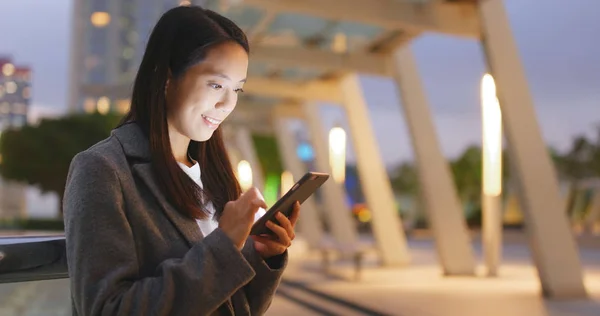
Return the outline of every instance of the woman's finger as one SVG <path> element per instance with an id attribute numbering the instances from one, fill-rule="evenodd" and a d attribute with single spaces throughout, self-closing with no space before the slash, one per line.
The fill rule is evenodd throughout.
<path id="1" fill-rule="evenodd" d="M 277 236 L 281 244 L 282 244 L 287 247 L 291 246 L 291 241 L 290 237 L 287 232 L 286 229 L 276 224 L 272 221 L 267 221 L 266 226 L 274 232 Z"/>
<path id="2" fill-rule="evenodd" d="M 288 218 L 280 212 L 276 213 L 276 217 L 279 223 L 279 225 L 286 229 L 287 233 L 292 241 L 295 237 L 294 228 L 292 224 Z"/>
<path id="3" fill-rule="evenodd" d="M 271 250 L 276 251 L 279 253 L 283 253 L 286 249 L 287 247 L 279 242 L 279 241 L 271 239 L 271 238 L 260 236 L 253 236 L 253 239 L 257 242 L 264 244 L 267 248 Z"/>
<path id="4" fill-rule="evenodd" d="M 300 209 L 300 204 L 297 200 L 294 204 L 293 210 L 291 215 L 290 216 L 290 220 L 292 227 L 295 227 L 297 221 L 299 217 Z"/>

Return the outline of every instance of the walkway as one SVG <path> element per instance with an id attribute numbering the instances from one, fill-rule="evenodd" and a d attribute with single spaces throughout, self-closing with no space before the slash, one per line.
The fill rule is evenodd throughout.
<path id="1" fill-rule="evenodd" d="M 324 277 L 319 271 L 319 257 L 312 255 L 293 259 L 277 297 L 267 315 L 377 315 L 442 316 L 448 315 L 473 316 L 572 316 L 600 316 L 600 251 L 589 247 L 583 248 L 580 253 L 585 267 L 586 284 L 593 298 L 588 301 L 545 302 L 539 298 L 539 286 L 534 270 L 529 263 L 529 253 L 522 243 L 506 245 L 504 251 L 504 265 L 499 279 L 484 278 L 441 277 L 436 265 L 432 242 L 428 240 L 411 240 L 410 245 L 415 265 L 405 269 L 396 268 L 380 269 L 374 267 L 374 257 L 370 256 L 365 269 L 362 282 L 358 283 L 344 280 L 351 275 L 351 268 L 342 264 L 336 266 L 334 277 Z M 0 316 L 70 315 L 68 282 L 63 280 L 29 283 L 0 285 Z"/>

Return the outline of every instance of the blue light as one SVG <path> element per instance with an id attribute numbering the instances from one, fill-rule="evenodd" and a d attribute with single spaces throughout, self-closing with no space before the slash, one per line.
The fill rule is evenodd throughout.
<path id="1" fill-rule="evenodd" d="M 307 162 L 313 160 L 314 156 L 314 153 L 311 145 L 307 143 L 300 143 L 297 148 L 297 155 L 302 161 Z"/>

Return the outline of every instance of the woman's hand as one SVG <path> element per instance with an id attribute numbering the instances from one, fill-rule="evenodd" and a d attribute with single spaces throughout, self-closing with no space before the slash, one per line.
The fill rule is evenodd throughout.
<path id="1" fill-rule="evenodd" d="M 299 202 L 295 202 L 292 213 L 289 219 L 280 212 L 277 213 L 276 218 L 280 225 L 275 224 L 273 221 L 269 221 L 265 224 L 270 230 L 274 232 L 276 236 L 265 235 L 259 236 L 250 236 L 253 238 L 256 251 L 260 254 L 263 259 L 267 259 L 280 254 L 284 253 L 291 244 L 295 237 L 294 229 L 299 216 L 300 206 Z"/>
<path id="2" fill-rule="evenodd" d="M 228 202 L 225 206 L 219 222 L 219 226 L 227 236 L 231 239 L 238 249 L 242 249 L 247 239 L 254 221 L 254 216 L 258 209 L 267 207 L 263 198 L 258 189 L 252 187 L 251 189 L 243 193 L 237 200 Z"/>

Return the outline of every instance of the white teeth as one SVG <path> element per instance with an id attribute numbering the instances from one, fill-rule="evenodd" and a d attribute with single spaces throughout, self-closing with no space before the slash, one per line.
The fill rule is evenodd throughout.
<path id="1" fill-rule="evenodd" d="M 214 119 L 203 115 L 203 119 L 204 118 L 209 122 L 213 124 L 217 125 L 222 121 L 216 120 Z"/>

